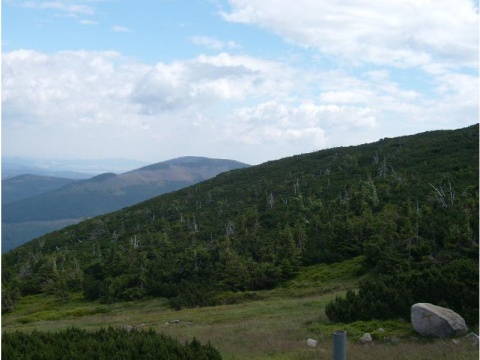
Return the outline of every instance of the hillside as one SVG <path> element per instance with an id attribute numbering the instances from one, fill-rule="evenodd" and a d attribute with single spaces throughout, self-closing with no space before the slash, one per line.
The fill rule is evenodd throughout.
<path id="1" fill-rule="evenodd" d="M 86 180 L 68 181 L 66 178 L 64 186 L 57 186 L 51 190 L 39 193 L 41 189 L 48 190 L 45 183 L 50 182 L 53 187 L 53 178 L 40 178 L 36 176 L 22 176 L 9 179 L 3 181 L 8 200 L 15 196 L 25 197 L 27 190 L 19 185 L 24 184 L 33 192 L 32 196 L 11 202 L 2 201 L 2 246 L 4 251 L 55 229 L 56 224 L 62 224 L 62 221 L 78 222 L 83 218 L 95 216 L 114 211 L 145 200 L 210 178 L 224 171 L 249 166 L 232 160 L 225 160 L 196 157 L 183 157 L 144 167 L 118 175 L 111 173 L 102 174 Z"/>
<path id="2" fill-rule="evenodd" d="M 57 189 L 73 181 L 72 179 L 27 174 L 23 174 L 10 178 L 2 180 L 2 203 L 4 204 L 25 199 L 29 197 L 49 191 Z"/>
<path id="3" fill-rule="evenodd" d="M 174 308 L 215 304 L 223 292 L 269 289 L 294 276 L 300 267 L 320 263 L 328 263 L 364 256 L 363 271 L 383 276 L 401 274 L 416 276 L 428 271 L 441 277 L 448 269 L 452 270 L 450 283 L 459 283 L 455 294 L 448 291 L 419 295 L 450 303 L 454 309 L 461 300 L 470 322 L 478 312 L 478 124 L 464 129 L 429 132 L 411 136 L 383 139 L 375 143 L 358 146 L 329 149 L 223 173 L 212 179 L 61 230 L 35 240 L 3 256 L 3 282 L 11 288 L 18 288 L 21 294 L 51 293 L 61 297 L 69 290 L 82 290 L 86 299 L 108 302 L 137 299 L 147 296 L 167 297 Z"/>

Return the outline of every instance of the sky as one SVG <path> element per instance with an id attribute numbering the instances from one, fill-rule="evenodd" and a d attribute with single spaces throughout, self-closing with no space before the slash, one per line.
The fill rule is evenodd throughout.
<path id="1" fill-rule="evenodd" d="M 154 163 L 183 156 L 200 156 L 238 160 L 252 165 L 322 149 L 373 142 L 385 137 L 408 135 L 431 130 L 462 128 L 479 122 L 479 33 L 478 0 L 191 0 L 187 1 L 173 0 L 2 0 L 2 156 L 61 159 L 93 159 L 124 158 Z"/>

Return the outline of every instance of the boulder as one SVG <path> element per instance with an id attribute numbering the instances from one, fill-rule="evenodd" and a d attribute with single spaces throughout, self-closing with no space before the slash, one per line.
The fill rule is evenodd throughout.
<path id="1" fill-rule="evenodd" d="M 445 338 L 445 337 L 458 336 L 466 333 L 468 329 L 463 318 L 458 314 L 451 310 L 446 308 L 427 303 L 417 303 L 412 306 L 411 311 L 411 322 L 414 329 L 421 335 Z"/>

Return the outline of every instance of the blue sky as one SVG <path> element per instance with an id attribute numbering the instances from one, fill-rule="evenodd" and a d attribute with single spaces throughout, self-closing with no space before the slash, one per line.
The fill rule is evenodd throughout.
<path id="1" fill-rule="evenodd" d="M 122 0 L 2 0 L 2 156 L 68 159 L 97 159 L 121 157 L 154 163 L 181 156 L 192 155 L 234 159 L 252 164 L 336 146 L 346 146 L 375 141 L 381 138 L 411 134 L 429 130 L 461 128 L 478 122 L 478 2 L 469 0 L 382 1 L 348 0 L 333 2 L 325 0 L 198 0 L 186 1 L 164 0 L 135 2 Z"/>

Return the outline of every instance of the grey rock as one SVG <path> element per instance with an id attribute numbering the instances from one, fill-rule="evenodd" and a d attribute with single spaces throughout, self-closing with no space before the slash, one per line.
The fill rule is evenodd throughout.
<path id="1" fill-rule="evenodd" d="M 134 328 L 133 326 L 129 325 L 124 325 L 123 328 L 125 330 L 128 332 L 131 332 Z"/>
<path id="2" fill-rule="evenodd" d="M 394 337 L 391 338 L 391 342 L 394 344 L 396 344 L 400 342 L 400 338 L 394 336 Z"/>
<path id="3" fill-rule="evenodd" d="M 364 334 L 359 340 L 359 344 L 363 344 L 361 345 L 372 343 L 373 340 L 370 334 L 371 333 L 364 333 Z"/>
<path id="4" fill-rule="evenodd" d="M 417 303 L 412 306 L 411 311 L 411 322 L 414 329 L 421 335 L 445 338 L 446 337 L 458 336 L 466 333 L 468 329 L 463 318 L 458 314 L 451 310 L 446 308 L 427 303 Z"/>
<path id="5" fill-rule="evenodd" d="M 309 338 L 307 341 L 307 345 L 311 347 L 316 347 L 317 343 L 317 341 L 313 339 Z"/>
<path id="6" fill-rule="evenodd" d="M 395 336 L 390 336 L 392 337 L 386 336 L 384 336 L 383 339 L 384 342 L 387 343 L 391 343 L 395 344 L 400 342 L 400 338 L 399 338 Z"/>
<path id="7" fill-rule="evenodd" d="M 479 346 L 479 336 L 476 334 L 472 332 L 467 335 L 466 334 L 466 338 L 470 340 L 473 345 L 478 346 Z"/>

